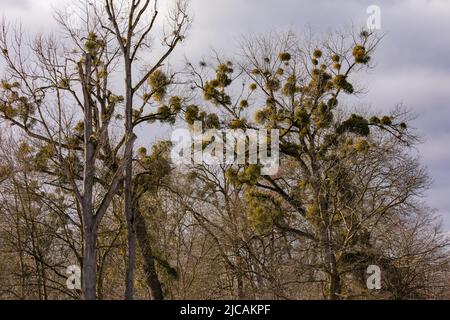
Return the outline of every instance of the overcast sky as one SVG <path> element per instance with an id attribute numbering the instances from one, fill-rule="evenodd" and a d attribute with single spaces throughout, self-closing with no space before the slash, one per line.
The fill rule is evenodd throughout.
<path id="1" fill-rule="evenodd" d="M 433 179 L 433 186 L 428 195 L 428 203 L 444 217 L 446 230 L 450 230 L 450 47 L 450 0 L 339 0 L 192 0 L 192 9 L 195 19 L 188 41 L 177 53 L 181 58 L 184 54 L 194 60 L 209 54 L 212 46 L 224 54 L 231 51 L 240 36 L 250 33 L 261 33 L 273 30 L 283 30 L 292 29 L 300 34 L 308 26 L 315 32 L 320 33 L 352 26 L 364 26 L 367 19 L 366 8 L 373 3 L 381 8 L 382 30 L 386 35 L 375 57 L 377 67 L 370 72 L 364 83 L 369 92 L 358 101 L 363 105 L 369 105 L 375 110 L 389 110 L 399 103 L 403 103 L 419 116 L 414 125 L 426 141 L 420 148 L 423 163 L 427 166 Z M 10 20 L 20 19 L 26 27 L 34 31 L 50 32 L 55 26 L 52 17 L 52 7 L 64 6 L 64 0 L 0 0 L 0 15 Z M 163 0 L 164 5 L 171 1 Z"/>

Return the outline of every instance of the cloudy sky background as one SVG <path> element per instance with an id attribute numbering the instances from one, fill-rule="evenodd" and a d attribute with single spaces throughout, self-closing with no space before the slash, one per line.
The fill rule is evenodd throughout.
<path id="1" fill-rule="evenodd" d="M 369 5 L 375 4 L 381 8 L 382 20 L 382 30 L 386 35 L 375 57 L 377 67 L 364 78 L 363 84 L 368 90 L 368 94 L 359 98 L 358 104 L 369 106 L 375 110 L 391 110 L 397 103 L 402 103 L 413 110 L 418 117 L 414 124 L 425 141 L 420 147 L 422 161 L 428 168 L 433 180 L 433 186 L 428 195 L 428 203 L 439 211 L 443 218 L 446 230 L 450 232 L 450 43 L 450 0 L 444 0 L 340 0 L 192 0 L 192 7 L 195 19 L 188 41 L 176 53 L 180 57 L 186 56 L 195 61 L 210 54 L 210 48 L 214 48 L 224 54 L 235 51 L 237 41 L 243 35 L 251 33 L 262 33 L 274 30 L 293 30 L 301 34 L 308 26 L 316 33 L 323 33 L 352 26 L 364 26 L 368 17 L 366 10 Z M 52 19 L 53 8 L 61 8 L 69 0 L 0 0 L 0 15 L 11 21 L 21 20 L 25 27 L 34 32 L 50 32 L 57 29 Z M 170 0 L 162 0 L 161 2 L 165 7 Z"/>

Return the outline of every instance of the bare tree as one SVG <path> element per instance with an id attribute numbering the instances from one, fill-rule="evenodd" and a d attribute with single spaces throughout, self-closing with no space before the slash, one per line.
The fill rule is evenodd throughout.
<path id="1" fill-rule="evenodd" d="M 123 145 L 119 144 L 113 149 L 110 144 L 109 131 L 117 106 L 121 101 L 120 96 L 112 94 L 108 87 L 108 73 L 114 66 L 114 61 L 118 56 L 117 51 L 108 47 L 108 33 L 99 36 L 88 30 L 84 38 L 67 29 L 71 36 L 69 44 L 74 48 L 69 50 L 63 46 L 58 46 L 53 38 L 37 37 L 26 49 L 20 29 L 10 34 L 7 26 L 4 22 L 0 40 L 2 53 L 7 65 L 9 80 L 3 81 L 2 98 L 2 118 L 6 121 L 42 144 L 41 156 L 43 164 L 39 169 L 60 179 L 60 184 L 68 182 L 67 186 L 73 193 L 81 211 L 83 226 L 83 290 L 85 299 L 96 299 L 96 245 L 98 228 L 113 198 L 118 192 L 123 175 L 125 160 L 117 161 L 109 178 L 101 187 L 105 192 L 99 204 L 94 199 L 95 186 L 99 181 L 96 177 L 97 159 L 116 159 Z M 83 116 L 77 126 L 73 123 L 78 114 L 70 107 L 76 105 Z M 125 152 L 131 150 L 135 137 L 131 137 L 124 147 Z M 78 157 L 83 153 L 83 161 Z"/>
<path id="2" fill-rule="evenodd" d="M 156 28 L 156 24 L 159 13 L 157 0 L 135 1 L 121 1 L 105 0 L 106 10 L 108 21 L 104 23 L 103 27 L 115 35 L 123 57 L 123 66 L 125 74 L 124 88 L 125 92 L 125 125 L 127 136 L 132 137 L 135 126 L 144 121 L 155 120 L 159 116 L 154 114 L 143 114 L 143 108 L 137 110 L 137 117 L 134 109 L 138 92 L 148 81 L 153 87 L 153 91 L 144 95 L 144 105 L 149 102 L 150 98 L 160 101 L 164 98 L 166 87 L 172 82 L 160 70 L 178 44 L 184 40 L 190 21 L 188 14 L 186 1 L 177 1 L 175 7 L 169 18 L 168 32 L 163 34 L 162 44 L 163 48 L 163 53 L 151 67 L 146 67 L 144 74 L 138 77 L 134 77 L 136 65 L 145 53 L 150 51 L 145 48 L 151 48 L 151 37 Z M 126 277 L 126 290 L 125 295 L 126 299 L 133 299 L 134 291 L 134 277 L 136 258 L 135 222 L 136 218 L 133 214 L 133 170 L 132 149 L 125 155 L 126 167 L 124 187 L 124 211 L 126 215 L 128 224 L 128 265 Z M 160 110 L 160 117 L 164 115 L 164 110 Z"/>
<path id="3" fill-rule="evenodd" d="M 345 298 L 343 257 L 357 248 L 363 251 L 372 245 L 371 232 L 388 215 L 401 215 L 406 213 L 400 208 L 412 208 L 428 185 L 427 175 L 417 162 L 408 155 L 409 149 L 418 140 L 408 128 L 408 114 L 397 108 L 389 115 L 368 116 L 363 112 L 350 113 L 342 103 L 344 95 L 351 96 L 360 92 L 352 82 L 352 75 L 369 67 L 380 38 L 363 30 L 360 34 L 334 35 L 322 42 L 307 41 L 305 45 L 299 45 L 297 38 L 291 33 L 248 38 L 243 42 L 242 51 L 243 60 L 235 62 L 217 58 L 218 64 L 211 75 L 205 62 L 198 69 L 190 63 L 189 70 L 193 77 L 191 84 L 203 97 L 203 102 L 189 110 L 186 117 L 189 125 L 201 120 L 205 126 L 212 123 L 218 128 L 278 130 L 280 134 L 281 170 L 273 176 L 261 175 L 261 164 L 240 166 L 228 170 L 227 176 L 243 187 L 250 214 L 263 225 L 271 225 L 308 243 L 318 249 L 313 267 L 322 274 L 324 296 L 329 299 Z"/>

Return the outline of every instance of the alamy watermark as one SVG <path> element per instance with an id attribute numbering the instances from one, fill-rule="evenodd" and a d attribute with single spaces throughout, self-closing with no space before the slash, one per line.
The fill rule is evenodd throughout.
<path id="1" fill-rule="evenodd" d="M 66 283 L 67 288 L 70 290 L 81 290 L 81 269 L 80 267 L 76 265 L 72 265 L 67 268 L 66 273 L 68 276 Z"/>
<path id="2" fill-rule="evenodd" d="M 81 268 L 76 265 L 72 265 L 67 268 L 66 272 L 68 276 L 66 283 L 67 288 L 70 290 L 81 290 Z M 376 265 L 370 265 L 367 269 L 367 273 L 369 276 L 366 283 L 368 290 L 381 290 L 381 268 Z"/>
<path id="3" fill-rule="evenodd" d="M 367 269 L 367 273 L 369 276 L 367 279 L 367 288 L 370 290 L 380 290 L 381 288 L 381 269 L 379 266 L 375 265 L 370 265 Z"/>
<path id="4" fill-rule="evenodd" d="M 171 159 L 175 165 L 181 166 L 200 165 L 260 165 L 262 175 L 276 175 L 280 167 L 280 130 L 255 130 L 232 129 L 222 130 L 211 129 L 204 132 L 202 122 L 194 122 L 193 130 L 183 129 L 176 129 L 172 134 L 171 141 L 173 145 L 171 152 Z M 66 283 L 68 290 L 81 290 L 81 267 L 73 265 L 67 268 L 66 272 L 68 276 Z M 376 5 L 372 5 L 367 8 L 367 28 L 372 31 L 381 29 L 381 8 Z M 381 268 L 375 265 L 370 265 L 367 269 L 368 278 L 366 283 L 369 290 L 381 290 Z"/>
<path id="5" fill-rule="evenodd" d="M 381 8 L 377 5 L 370 5 L 367 9 L 366 13 L 370 16 L 367 20 L 367 26 L 368 30 L 372 31 L 377 30 L 381 30 Z"/>
<path id="6" fill-rule="evenodd" d="M 260 165 L 262 175 L 276 175 L 280 167 L 280 137 L 279 130 L 245 130 L 241 129 L 231 130 L 203 130 L 202 122 L 195 122 L 193 131 L 186 129 L 178 129 L 173 132 L 171 140 L 173 145 L 171 153 L 171 158 L 174 164 L 180 166 L 191 165 L 195 164 L 200 165 L 204 164 L 209 165 Z"/>

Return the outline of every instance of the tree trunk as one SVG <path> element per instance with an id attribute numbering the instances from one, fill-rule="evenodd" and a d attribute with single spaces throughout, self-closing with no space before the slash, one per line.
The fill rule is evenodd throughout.
<path id="1" fill-rule="evenodd" d="M 337 266 L 336 256 L 334 250 L 333 242 L 329 228 L 322 228 L 322 243 L 325 266 L 328 276 L 328 281 L 329 285 L 328 300 L 339 300 L 341 292 L 341 286 L 340 281 L 341 281 L 339 273 Z"/>
<path id="2" fill-rule="evenodd" d="M 96 276 L 97 272 L 96 257 L 97 224 L 94 214 L 93 199 L 95 170 L 95 154 L 96 146 L 94 137 L 93 122 L 93 108 L 91 98 L 91 86 L 92 56 L 89 54 L 85 54 L 85 69 L 83 73 L 83 67 L 81 63 L 79 65 L 80 78 L 82 82 L 84 101 L 84 145 L 85 149 L 83 183 L 82 211 L 84 223 L 83 228 L 84 245 L 83 252 L 82 285 L 83 295 L 85 300 L 96 300 L 96 285 L 97 281 Z"/>
<path id="3" fill-rule="evenodd" d="M 135 204 L 136 230 L 136 234 L 140 248 L 142 254 L 144 259 L 144 271 L 148 288 L 150 289 L 151 299 L 154 300 L 163 300 L 164 298 L 162 287 L 156 270 L 156 262 L 154 257 L 150 238 L 147 231 L 145 219 Z"/>
<path id="4" fill-rule="evenodd" d="M 131 209 L 131 215 L 129 210 L 126 212 L 127 224 L 127 256 L 126 279 L 126 283 L 125 300 L 134 300 L 134 280 L 136 260 L 136 242 L 135 227 L 134 218 Z"/>
<path id="5" fill-rule="evenodd" d="M 96 241 L 97 237 L 95 231 L 88 227 L 85 227 L 84 232 L 83 264 L 82 271 L 82 285 L 83 295 L 85 300 L 96 300 L 97 267 L 96 262 Z"/>
<path id="6" fill-rule="evenodd" d="M 127 155 L 125 153 L 126 164 L 124 182 L 124 210 L 127 221 L 127 228 L 128 232 L 127 239 L 128 245 L 125 286 L 125 300 L 134 300 L 134 279 L 136 260 L 136 245 L 134 220 L 133 211 L 133 152 L 134 140 L 130 141 L 131 147 Z M 127 139 L 131 139 L 134 135 L 133 124 L 133 102 L 132 69 L 132 62 L 129 58 L 129 52 L 126 52 L 125 64 L 126 88 L 125 122 Z"/>

